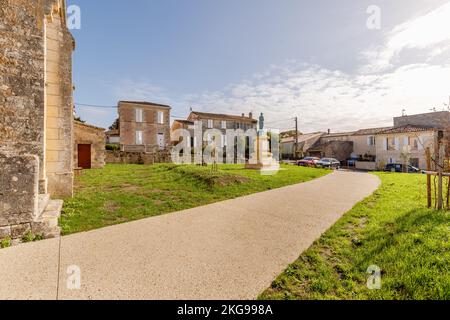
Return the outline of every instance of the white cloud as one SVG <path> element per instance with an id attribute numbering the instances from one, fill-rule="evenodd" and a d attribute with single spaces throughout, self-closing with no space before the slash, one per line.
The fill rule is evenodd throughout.
<path id="1" fill-rule="evenodd" d="M 450 1 L 427 14 L 410 20 L 397 26 L 393 30 L 386 34 L 384 43 L 369 49 L 362 54 L 368 63 L 363 66 L 362 71 L 369 72 L 377 72 L 386 70 L 395 66 L 395 62 L 399 63 L 399 57 L 405 50 L 429 50 L 432 56 L 438 56 L 450 48 Z"/>
<path id="2" fill-rule="evenodd" d="M 176 97 L 168 95 L 164 90 L 148 81 L 123 81 L 114 91 L 120 99 L 147 100 L 172 104 L 175 114 L 186 114 L 188 107 L 203 111 L 238 114 L 254 111 L 255 117 L 262 111 L 266 116 L 266 122 L 271 126 L 283 129 L 290 129 L 293 125 L 293 121 L 279 121 L 300 116 L 300 129 L 305 132 L 332 130 L 343 131 L 388 125 L 392 125 L 392 117 L 400 115 L 404 107 L 409 114 L 426 112 L 435 107 L 440 109 L 450 93 L 450 62 L 437 64 L 434 58 L 450 53 L 450 2 L 433 11 L 402 24 L 388 33 L 383 43 L 362 53 L 366 60 L 360 65 L 360 71 L 354 74 L 324 68 L 320 66 L 290 61 L 281 66 L 271 66 L 266 70 L 238 83 L 230 85 L 222 91 L 191 94 Z M 415 49 L 415 53 L 404 59 L 404 53 Z"/>

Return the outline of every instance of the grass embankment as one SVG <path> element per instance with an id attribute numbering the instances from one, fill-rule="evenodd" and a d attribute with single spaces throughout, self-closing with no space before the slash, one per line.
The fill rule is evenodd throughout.
<path id="1" fill-rule="evenodd" d="M 330 171 L 290 166 L 283 166 L 283 170 L 272 176 L 262 176 L 258 171 L 250 170 L 245 170 L 243 166 L 235 165 L 222 165 L 217 173 L 207 167 L 166 165 L 149 166 L 133 165 L 107 165 L 104 169 L 84 171 L 83 176 L 76 178 L 75 198 L 66 200 L 60 223 L 64 235 L 95 229 L 139 219 L 168 213 L 199 206 L 254 193 L 265 191 L 314 179 L 325 175 Z"/>
<path id="2" fill-rule="evenodd" d="M 261 295 L 259 299 L 450 299 L 450 217 L 448 212 L 438 212 L 426 209 L 426 196 L 425 177 L 421 175 L 395 174 L 380 174 L 382 185 L 376 193 L 357 205 L 349 212 L 281 275 L 273 282 L 272 286 Z M 375 265 L 382 269 L 382 290 L 368 290 L 367 285 L 368 275 L 367 270 L 370 265 Z"/>

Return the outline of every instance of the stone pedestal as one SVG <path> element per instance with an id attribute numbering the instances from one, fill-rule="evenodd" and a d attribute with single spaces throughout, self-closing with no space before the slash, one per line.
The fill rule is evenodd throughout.
<path id="1" fill-rule="evenodd" d="M 252 170 L 260 170 L 261 174 L 265 174 L 269 175 L 278 172 L 280 168 L 279 162 L 273 158 L 273 154 L 269 151 L 269 138 L 264 131 L 260 131 L 257 136 L 256 147 L 256 152 L 250 155 L 250 162 L 246 164 L 245 168 Z"/>

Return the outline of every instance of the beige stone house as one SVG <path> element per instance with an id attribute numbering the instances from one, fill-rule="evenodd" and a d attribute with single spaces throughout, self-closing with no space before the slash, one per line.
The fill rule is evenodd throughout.
<path id="1" fill-rule="evenodd" d="M 170 146 L 170 117 L 171 107 L 166 105 L 159 104 L 148 102 L 121 101 L 118 103 L 119 121 L 119 126 L 120 144 L 123 151 L 144 152 L 156 152 L 160 150 L 167 150 Z"/>
<path id="2" fill-rule="evenodd" d="M 74 121 L 74 148 L 73 152 L 74 158 L 74 168 L 91 169 L 99 169 L 105 167 L 106 145 L 105 129 L 97 127 L 77 121 Z"/>
<path id="3" fill-rule="evenodd" d="M 66 5 L 64 0 L 39 0 L 35 1 L 9 0 L 2 2 L 0 13 L 0 79 L 0 165 L 2 172 L 0 179 L 0 238 L 8 237 L 18 239 L 28 232 L 50 236 L 59 234 L 57 223 L 62 201 L 50 201 L 55 198 L 72 196 L 73 188 L 73 114 L 72 53 L 75 47 L 75 41 L 66 26 Z"/>
<path id="4" fill-rule="evenodd" d="M 426 169 L 426 165 L 425 148 L 430 147 L 430 149 L 434 150 L 437 140 L 438 129 L 429 127 L 413 125 L 404 125 L 406 126 L 395 127 L 378 133 L 376 137 L 376 147 L 377 163 L 379 168 L 383 168 L 385 164 L 396 163 L 402 164 L 407 163 L 421 169 Z"/>
<path id="5" fill-rule="evenodd" d="M 193 126 L 195 122 L 200 121 L 202 124 L 203 133 L 209 129 L 215 129 L 221 131 L 223 138 L 222 145 L 227 146 L 226 135 L 226 130 L 236 130 L 241 129 L 245 131 L 252 129 L 257 129 L 258 120 L 253 119 L 253 115 L 251 112 L 247 117 L 244 113 L 241 116 L 224 114 L 207 113 L 192 111 L 186 121 L 175 121 L 172 127 L 172 131 L 177 128 L 181 127 L 186 128 L 190 131 L 192 142 L 191 146 L 193 147 L 197 145 L 197 141 L 195 141 L 193 130 Z"/>

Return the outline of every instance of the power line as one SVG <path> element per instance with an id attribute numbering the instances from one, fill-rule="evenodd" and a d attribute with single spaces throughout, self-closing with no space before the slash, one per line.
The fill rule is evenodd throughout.
<path id="1" fill-rule="evenodd" d="M 89 104 L 75 103 L 75 106 L 84 107 L 101 108 L 117 108 L 117 106 L 107 106 L 97 105 Z"/>

